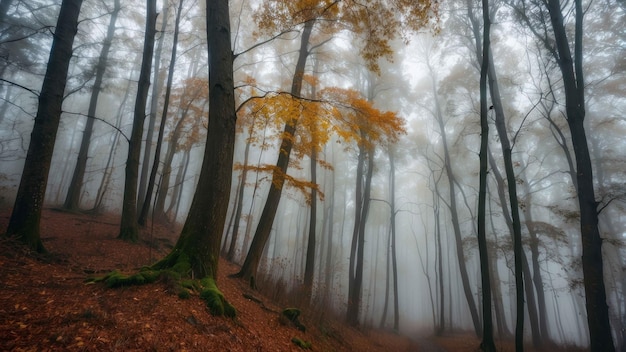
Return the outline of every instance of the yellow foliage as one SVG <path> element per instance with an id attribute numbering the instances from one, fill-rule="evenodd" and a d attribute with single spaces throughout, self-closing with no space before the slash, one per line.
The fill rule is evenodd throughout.
<path id="1" fill-rule="evenodd" d="M 437 32 L 436 25 L 438 21 L 438 1 L 434 0 L 323 0 L 296 0 L 292 1 L 278 0 L 265 0 L 255 15 L 255 20 L 258 25 L 259 31 L 258 35 L 273 35 L 290 30 L 310 20 L 315 20 L 320 29 L 327 37 L 317 39 L 320 43 L 340 31 L 350 31 L 364 42 L 359 52 L 371 70 L 375 72 L 380 71 L 377 62 L 380 58 L 390 59 L 393 53 L 389 43 L 400 36 L 407 41 L 409 32 L 417 30 L 433 23 Z"/>

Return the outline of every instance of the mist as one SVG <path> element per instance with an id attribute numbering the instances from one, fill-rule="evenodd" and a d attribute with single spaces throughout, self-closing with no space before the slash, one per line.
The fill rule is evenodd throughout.
<path id="1" fill-rule="evenodd" d="M 284 149 L 285 127 L 297 114 L 288 164 L 276 212 L 255 276 L 258 290 L 296 297 L 304 282 L 311 227 L 316 231 L 310 302 L 342 320 L 349 308 L 358 238 L 362 237 L 362 281 L 357 317 L 358 325 L 388 329 L 410 336 L 476 331 L 482 322 L 481 272 L 477 222 L 479 214 L 480 78 L 481 8 L 479 3 L 443 1 L 425 18 L 415 18 L 389 6 L 397 27 L 378 48 L 367 40 L 382 26 L 373 20 L 354 24 L 347 15 L 334 22 L 317 19 L 310 33 L 300 93 L 292 94 L 305 24 L 311 19 L 270 17 L 264 1 L 230 1 L 231 38 L 237 120 L 229 200 L 221 242 L 221 254 L 236 264 L 244 264 L 277 174 L 276 162 Z M 515 259 L 509 191 L 494 104 L 502 110 L 511 147 L 526 272 L 524 339 L 527 345 L 592 346 L 587 316 L 585 283 L 577 163 L 579 147 L 573 142 L 564 80 L 550 20 L 539 1 L 520 2 L 491 0 L 491 49 L 493 64 L 501 103 L 488 96 L 488 168 L 486 178 L 486 232 L 495 337 L 512 340 L 516 322 Z M 45 192 L 45 207 L 64 208 L 87 120 L 95 120 L 84 175 L 79 185 L 79 210 L 121 215 L 123 207 L 126 165 L 139 78 L 146 17 L 145 5 L 122 0 L 93 117 L 88 111 L 113 5 L 95 1 L 83 2 Z M 158 2 L 157 30 L 139 170 L 151 170 L 160 124 L 165 130 L 148 220 L 181 226 L 186 222 L 201 174 L 209 123 L 209 84 L 205 3 L 184 2 L 177 43 L 172 43 L 178 1 Z M 582 64 L 584 75 L 584 124 L 593 176 L 610 331 L 616 351 L 626 349 L 626 222 L 624 182 L 626 178 L 626 12 L 624 2 L 584 1 Z M 2 14 L 0 38 L 0 206 L 13 208 L 28 150 L 60 6 L 46 0 L 28 1 L 12 0 Z M 573 2 L 562 3 L 568 44 L 574 49 L 575 14 Z M 172 45 L 177 45 L 169 108 L 162 114 Z M 139 176 L 138 206 L 144 201 L 147 176 Z M 399 18 L 407 16 L 420 28 L 413 28 Z M 470 305 L 478 310 L 479 325 L 474 320 Z M 394 296 L 400 309 L 394 313 Z"/>

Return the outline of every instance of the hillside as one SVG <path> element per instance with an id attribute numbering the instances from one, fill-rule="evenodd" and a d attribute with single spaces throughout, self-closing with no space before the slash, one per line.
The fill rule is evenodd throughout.
<path id="1" fill-rule="evenodd" d="M 302 351 L 291 340 L 295 337 L 312 343 L 311 351 L 416 351 L 418 347 L 407 338 L 384 332 L 353 329 L 335 322 L 309 318 L 305 315 L 301 320 L 308 329 L 302 332 L 282 322 L 278 314 L 283 308 L 257 292 L 250 291 L 242 281 L 226 277 L 238 268 L 225 260 L 220 263 L 218 283 L 221 290 L 238 311 L 237 319 L 211 316 L 202 301 L 196 296 L 184 300 L 169 292 L 167 281 L 143 286 L 108 289 L 102 284 L 84 284 L 86 278 L 116 269 L 126 272 L 131 272 L 164 256 L 175 241 L 176 231 L 157 226 L 153 230 L 144 232 L 139 244 L 126 243 L 115 239 L 118 227 L 117 217 L 67 213 L 45 209 L 42 219 L 42 240 L 50 255 L 35 255 L 6 239 L 0 241 L 0 350 L 9 351 L 245 351 Z M 6 228 L 10 211 L 0 213 L 0 233 Z"/>

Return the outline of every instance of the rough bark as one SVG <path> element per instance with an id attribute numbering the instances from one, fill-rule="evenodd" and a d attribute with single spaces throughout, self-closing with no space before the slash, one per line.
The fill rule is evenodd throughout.
<path id="1" fill-rule="evenodd" d="M 13 209 L 5 236 L 14 236 L 33 250 L 40 252 L 46 251 L 41 241 L 40 234 L 40 222 L 52 156 L 61 115 L 63 99 L 72 52 L 73 42 L 77 31 L 78 21 L 82 0 L 63 0 L 59 14 L 46 72 L 38 102 L 38 108 L 21 179 Z"/>
<path id="2" fill-rule="evenodd" d="M 187 218 L 178 241 L 170 254 L 161 262 L 160 266 L 173 265 L 180 257 L 187 257 L 190 264 L 191 276 L 195 278 L 217 278 L 218 263 L 220 247 L 230 195 L 233 157 L 235 144 L 236 124 L 233 72 L 233 56 L 231 46 L 229 4 L 227 0 L 207 0 L 207 26 L 209 69 L 209 123 L 205 151 L 198 183 Z"/>

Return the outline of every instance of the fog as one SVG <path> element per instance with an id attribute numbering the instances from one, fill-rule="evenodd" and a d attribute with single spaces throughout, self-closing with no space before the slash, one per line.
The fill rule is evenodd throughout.
<path id="1" fill-rule="evenodd" d="M 373 73 L 360 52 L 365 40 L 348 26 L 319 25 L 312 32 L 302 97 L 328 104 L 331 89 L 354 90 L 378 112 L 393 112 L 404 124 L 397 138 L 374 140 L 370 149 L 372 174 L 368 213 L 365 221 L 362 299 L 358 320 L 365 326 L 394 328 L 392 250 L 396 250 L 400 333 L 414 335 L 474 330 L 460 271 L 459 251 L 463 254 L 471 297 L 480 308 L 481 282 L 477 236 L 480 131 L 479 90 L 480 66 L 466 3 L 442 1 L 437 20 L 416 31 L 407 28 L 387 42 L 392 53 L 376 60 L 379 70 Z M 523 248 L 532 276 L 524 279 L 535 297 L 526 299 L 525 340 L 532 341 L 533 324 L 540 324 L 542 341 L 586 347 L 590 343 L 586 316 L 579 206 L 577 196 L 574 148 L 568 127 L 563 78 L 549 48 L 516 11 L 519 1 L 493 1 L 491 39 L 493 56 L 512 154 L 521 218 Z M 96 118 L 80 198 L 80 209 L 111 213 L 121 213 L 125 167 L 139 72 L 145 16 L 143 5 L 123 1 L 94 117 L 86 117 L 98 59 L 112 10 L 100 1 L 84 1 L 45 195 L 46 207 L 62 207 L 67 194 L 87 119 Z M 310 181 L 312 156 L 305 141 L 314 134 L 299 124 L 287 174 L 296 181 L 285 185 L 260 266 L 259 287 L 264 290 L 297 289 L 305 272 L 311 201 L 317 204 L 313 301 L 326 302 L 324 309 L 343 317 L 347 308 L 351 247 L 357 210 L 357 180 L 367 172 L 359 173 L 359 144 L 346 136 L 346 123 L 325 107 L 316 112 L 328 132 L 317 153 L 316 182 L 320 195 L 310 200 L 311 186 L 298 186 L 298 181 Z M 626 246 L 625 192 L 626 166 L 626 9 L 623 2 L 583 1 L 585 9 L 583 61 L 586 104 L 585 128 L 593 167 L 609 318 L 617 351 L 626 348 Z M 231 1 L 231 24 L 238 121 L 231 194 L 223 240 L 223 253 L 227 252 L 238 220 L 233 262 L 243 263 L 273 180 L 270 167 L 277 163 L 286 111 L 269 107 L 278 92 L 289 92 L 294 75 L 302 28 L 299 24 L 272 40 L 255 13 L 262 12 L 262 1 Z M 12 208 L 29 144 L 48 55 L 59 6 L 45 0 L 24 2 L 15 0 L 4 15 L 0 37 L 0 206 Z M 208 122 L 207 57 L 204 3 L 185 3 L 160 164 L 171 153 L 167 184 L 162 166 L 157 175 L 157 192 L 164 195 L 164 216 L 155 220 L 182 224 L 186 218 L 200 173 Z M 511 337 L 515 329 L 515 288 L 513 244 L 503 154 L 490 109 L 489 151 L 491 159 L 487 176 L 487 232 L 494 311 L 494 334 L 499 337 Z M 157 43 L 163 39 L 157 78 L 166 82 L 177 2 L 171 1 L 167 17 L 163 16 L 163 3 L 159 0 L 157 28 L 167 19 L 166 31 L 157 33 Z M 155 135 L 149 143 L 155 145 L 165 89 L 156 92 L 152 81 L 149 99 L 157 98 Z M 573 4 L 563 4 L 568 33 L 574 33 Z M 455 221 L 460 231 L 460 243 L 455 240 Z M 389 239 L 395 221 L 395 244 Z M 473 5 L 480 19 L 480 4 Z"/>

